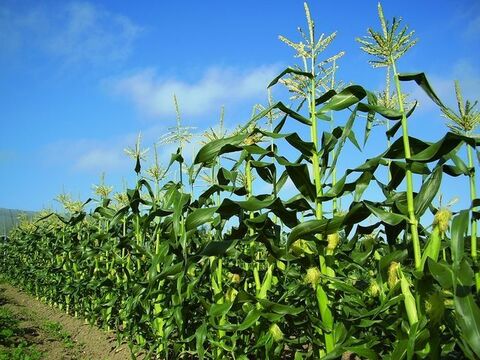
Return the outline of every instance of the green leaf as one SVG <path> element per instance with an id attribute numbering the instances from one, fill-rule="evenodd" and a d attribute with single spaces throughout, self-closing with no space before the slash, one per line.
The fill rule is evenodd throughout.
<path id="1" fill-rule="evenodd" d="M 268 114 L 274 109 L 278 109 L 283 112 L 287 115 L 296 120 L 302 123 L 307 125 L 311 125 L 311 121 L 301 115 L 297 112 L 289 108 L 281 102 L 277 102 L 277 103 L 264 110 L 251 119 L 249 120 L 250 121 L 239 130 L 243 132 L 250 127 L 250 126 L 260 119 L 264 117 Z"/>
<path id="2" fill-rule="evenodd" d="M 273 163 L 259 162 L 255 161 L 251 161 L 251 165 L 256 171 L 262 180 L 270 184 L 273 184 L 276 179 L 276 168 L 274 164 Z"/>
<path id="3" fill-rule="evenodd" d="M 365 130 L 364 143 L 365 144 L 369 136 L 371 129 L 373 125 L 373 121 L 375 120 L 374 113 L 378 113 L 384 117 L 390 120 L 399 120 L 402 118 L 402 114 L 399 111 L 377 106 L 378 105 L 360 103 L 358 106 L 358 111 L 368 111 L 367 121 Z M 390 129 L 386 131 L 387 138 L 389 139 L 394 136 L 401 126 L 401 121 L 397 121 Z M 415 101 L 414 105 L 410 108 L 406 114 L 405 113 L 406 118 L 410 117 L 414 111 L 418 103 Z"/>
<path id="4" fill-rule="evenodd" d="M 313 152 L 315 151 L 315 147 L 313 143 L 314 142 L 306 142 L 301 139 L 297 133 L 293 133 L 285 137 L 288 143 L 298 150 L 304 155 L 310 157 Z"/>
<path id="5" fill-rule="evenodd" d="M 296 187 L 300 192 L 304 196 L 311 201 L 314 201 L 316 197 L 316 191 L 315 186 L 311 183 L 310 176 L 307 165 L 305 164 L 301 164 L 294 166 L 286 166 L 286 170 L 290 178 Z"/>
<path id="6" fill-rule="evenodd" d="M 333 96 L 337 94 L 337 93 L 335 90 L 331 89 L 325 93 L 315 100 L 315 105 L 319 105 L 326 102 L 326 101 L 330 100 Z"/>
<path id="7" fill-rule="evenodd" d="M 174 162 L 177 162 L 181 164 L 185 161 L 184 160 L 181 154 L 181 148 L 178 148 L 176 152 L 177 153 L 171 154 L 171 158 L 166 170 L 167 172 L 170 168 L 171 166 Z M 144 180 L 143 178 L 142 180 Z"/>
<path id="8" fill-rule="evenodd" d="M 286 75 L 289 74 L 293 73 L 294 74 L 303 76 L 308 78 L 312 80 L 313 76 L 310 72 L 304 72 L 293 68 L 287 67 L 286 69 L 281 72 L 278 76 L 273 79 L 267 87 L 268 88 L 272 87 L 273 86 L 278 83 L 279 80 Z"/>
<path id="9" fill-rule="evenodd" d="M 424 91 L 433 102 L 444 109 L 445 105 L 441 101 L 434 91 L 429 82 L 425 74 L 426 73 L 403 73 L 398 75 L 398 79 L 401 81 L 415 81 Z"/>
<path id="10" fill-rule="evenodd" d="M 453 218 L 451 229 L 451 243 L 452 259 L 455 267 L 458 267 L 464 255 L 464 235 L 468 227 L 469 214 L 467 210 L 462 210 L 458 215 Z"/>
<path id="11" fill-rule="evenodd" d="M 228 199 L 229 198 L 224 199 L 217 212 L 221 214 L 227 209 L 232 207 L 239 208 L 249 211 L 257 211 L 266 208 L 272 204 L 275 200 L 272 196 L 264 199 L 260 199 L 252 195 L 248 200 L 242 201 L 235 201 Z"/>
<path id="12" fill-rule="evenodd" d="M 178 262 L 178 263 L 171 265 L 164 269 L 158 276 L 158 280 L 181 273 L 184 267 L 184 266 L 183 262 Z"/>
<path id="13" fill-rule="evenodd" d="M 389 170 L 390 170 L 391 179 L 388 185 L 388 189 L 395 189 L 401 184 L 405 177 L 407 165 L 404 161 L 391 161 Z M 428 175 L 431 173 L 429 167 L 424 163 L 415 162 L 410 164 L 410 169 L 413 173 L 423 175 Z"/>
<path id="14" fill-rule="evenodd" d="M 255 308 L 254 307 L 247 315 L 244 320 L 237 328 L 238 331 L 242 331 L 247 329 L 254 325 L 258 319 L 259 319 L 263 311 Z"/>
<path id="15" fill-rule="evenodd" d="M 187 231 L 198 227 L 212 220 L 212 218 L 218 208 L 219 207 L 211 207 L 209 208 L 204 208 L 196 209 L 190 213 L 187 217 L 185 222 L 185 226 Z"/>
<path id="16" fill-rule="evenodd" d="M 208 312 L 209 316 L 216 317 L 222 316 L 226 315 L 231 308 L 233 304 L 233 302 L 227 301 L 226 302 L 219 304 L 212 304 Z"/>
<path id="17" fill-rule="evenodd" d="M 360 177 L 355 181 L 355 188 L 354 201 L 358 202 L 366 189 L 367 189 L 369 184 L 373 177 L 372 173 L 367 171 L 367 172 L 362 173 Z"/>
<path id="18" fill-rule="evenodd" d="M 137 154 L 136 159 L 134 170 L 138 176 L 139 172 L 140 174 L 141 169 L 141 165 L 140 156 L 139 157 Z"/>
<path id="19" fill-rule="evenodd" d="M 342 225 L 344 217 L 334 217 L 333 219 L 311 220 L 303 222 L 294 227 L 288 237 L 287 244 L 288 246 L 298 239 L 303 239 L 303 238 L 317 234 L 325 234 L 325 235 L 333 233 L 339 230 Z"/>
<path id="20" fill-rule="evenodd" d="M 474 299 L 472 294 L 465 296 L 455 296 L 455 317 L 460 330 L 460 339 L 458 339 L 466 344 L 477 357 L 480 357 L 480 310 Z"/>
<path id="21" fill-rule="evenodd" d="M 240 144 L 248 137 L 248 133 L 242 133 L 230 137 L 218 139 L 212 141 L 202 147 L 198 152 L 195 157 L 194 164 L 201 164 L 206 167 L 210 167 L 211 165 L 215 163 L 223 147 L 227 145 L 231 145 L 236 146 Z"/>
<path id="22" fill-rule="evenodd" d="M 201 256 L 207 256 L 205 257 L 214 256 L 219 257 L 224 256 L 227 251 L 233 246 L 236 244 L 236 241 L 226 240 L 224 241 L 216 241 L 208 243 L 199 254 Z"/>
<path id="23" fill-rule="evenodd" d="M 423 183 L 418 195 L 414 198 L 415 214 L 418 219 L 423 215 L 430 205 L 437 194 L 439 190 L 441 183 L 443 171 L 443 166 L 437 166 L 433 171 L 429 178 Z"/>
<path id="24" fill-rule="evenodd" d="M 453 288 L 454 279 L 454 275 L 453 271 L 450 266 L 446 264 L 441 262 L 437 263 L 428 256 L 427 261 L 429 270 L 431 274 L 435 279 L 442 287 L 444 289 L 448 290 Z"/>
<path id="25" fill-rule="evenodd" d="M 410 160 L 413 161 L 430 162 L 438 160 L 443 156 L 447 154 L 453 150 L 462 143 L 463 137 L 453 133 L 448 132 L 442 139 L 437 142 L 432 144 L 420 152 L 415 154 L 416 155 L 411 156 Z"/>
<path id="26" fill-rule="evenodd" d="M 384 222 L 390 225 L 394 226 L 399 224 L 403 221 L 409 221 L 408 217 L 407 217 L 403 215 L 390 212 L 384 210 L 375 206 L 372 204 L 368 202 L 364 202 L 365 206 L 376 216 Z"/>
<path id="27" fill-rule="evenodd" d="M 339 111 L 347 108 L 357 103 L 363 99 L 367 94 L 365 90 L 361 86 L 355 85 L 351 85 L 342 90 L 341 92 L 333 96 L 317 113 L 318 115 L 322 115 L 330 111 Z"/>
<path id="28" fill-rule="evenodd" d="M 218 170 L 217 175 L 217 180 L 219 185 L 227 185 L 230 183 L 235 184 L 236 179 L 238 174 L 236 171 L 229 171 L 222 167 Z"/>
<path id="29" fill-rule="evenodd" d="M 356 355 L 360 356 L 367 359 L 373 360 L 378 359 L 378 355 L 374 351 L 370 349 L 369 349 L 366 344 L 365 346 L 350 346 L 345 348 L 345 350 L 350 351 Z"/>
<path id="30" fill-rule="evenodd" d="M 399 121 L 395 123 L 390 129 L 385 132 L 388 139 L 391 139 L 396 133 L 400 128 L 402 124 L 401 125 L 401 121 Z"/>
<path id="31" fill-rule="evenodd" d="M 199 359 L 202 360 L 204 359 L 205 350 L 204 345 L 204 343 L 207 337 L 207 325 L 208 324 L 204 323 L 196 330 L 195 334 L 196 342 L 196 349 L 198 356 Z"/>
<path id="32" fill-rule="evenodd" d="M 351 114 L 346 124 L 343 129 L 342 134 L 339 141 L 335 155 L 332 162 L 329 173 L 328 173 L 327 177 L 330 176 L 333 170 L 336 166 L 337 161 L 344 145 L 347 138 L 350 138 L 350 134 L 352 131 L 353 124 L 356 117 L 356 110 L 354 110 Z M 356 140 L 353 140 L 354 145 L 358 147 L 359 149 L 358 143 L 356 143 Z"/>
<path id="33" fill-rule="evenodd" d="M 394 346 L 394 349 L 390 357 L 393 360 L 401 360 L 405 358 L 407 354 L 407 352 L 408 340 L 397 340 Z"/>
<path id="34" fill-rule="evenodd" d="M 311 121 L 298 113 L 287 107 L 282 103 L 280 101 L 279 104 L 278 103 L 277 108 L 292 118 L 306 125 L 311 125 Z"/>
<path id="35" fill-rule="evenodd" d="M 257 300 L 263 307 L 265 311 L 273 312 L 277 314 L 284 315 L 297 315 L 305 311 L 305 309 L 304 308 L 296 307 L 289 305 L 285 305 L 273 302 L 268 300 L 262 299 L 257 299 Z"/>
<path id="36" fill-rule="evenodd" d="M 390 120 L 402 120 L 402 113 L 398 110 L 386 108 L 382 106 L 376 105 L 371 104 L 359 103 L 357 109 L 362 112 L 374 112 Z M 415 102 L 413 107 L 410 109 L 406 115 L 407 118 L 412 114 L 418 102 Z"/>

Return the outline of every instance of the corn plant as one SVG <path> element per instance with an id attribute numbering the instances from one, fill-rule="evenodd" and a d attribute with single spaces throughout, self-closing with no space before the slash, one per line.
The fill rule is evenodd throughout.
<path id="1" fill-rule="evenodd" d="M 473 152 L 480 144 L 472 129 L 458 126 L 478 122 L 473 103 L 464 102 L 457 87 L 459 114 L 447 108 L 433 90 L 424 73 L 398 74 L 395 61 L 412 46 L 412 35 L 395 20 L 390 27 L 379 8 L 382 33 L 370 30 L 371 38 L 361 41 L 394 78 L 397 101 L 387 86 L 385 99 L 359 85 L 335 86 L 337 61 L 343 52 L 321 59 L 336 34 L 317 36 L 312 15 L 305 4 L 308 31 L 300 31 L 300 43 L 281 37 L 281 41 L 292 47 L 301 64 L 288 67 L 272 80 L 269 87 L 284 85 L 291 94 L 291 107 L 268 96 L 268 104 L 262 107 L 255 106 L 250 117 L 231 134 L 223 128 L 223 109 L 218 129 L 210 129 L 188 168 L 190 189 L 184 183 L 183 147 L 192 134 L 181 123 L 176 98 L 177 126 L 161 139 L 179 146 L 166 166 L 161 166 L 155 144 L 151 166 L 143 170 L 147 157 L 139 136 L 134 147 L 125 151 L 134 159 L 135 182 L 115 192 L 102 181 L 93 189 L 95 201 L 80 202 L 63 193 L 58 199 L 66 209 L 58 213 L 44 212 L 34 220 L 23 219 L 0 245 L 0 269 L 8 280 L 41 300 L 107 330 L 115 330 L 119 342 L 127 342 L 134 358 L 140 353 L 149 358 L 174 359 L 346 359 L 479 358 L 480 313 L 478 291 L 478 269 L 475 230 L 477 198 L 472 190 L 470 209 L 455 211 L 452 206 L 433 205 L 441 192 L 443 176 L 467 176 L 475 191 Z M 406 112 L 399 82 L 414 81 L 453 123 L 453 129 L 436 142 L 426 142 L 407 133 L 406 121 L 415 115 L 415 105 Z M 357 165 L 350 161 L 344 171 L 337 165 L 347 140 L 360 149 L 357 136 L 368 142 L 372 123 L 380 118 L 395 122 L 387 131 L 388 146 L 366 160 L 359 153 Z M 367 189 L 378 187 L 376 200 L 369 200 Z M 468 166 L 462 161 L 459 151 L 467 147 Z M 433 214 L 433 224 L 425 224 L 426 212 Z M 295 125 L 296 132 L 285 132 L 287 122 Z M 413 176 L 423 181 L 414 190 Z M 380 175 L 389 170 L 388 184 Z M 169 176 L 178 164 L 178 176 Z M 402 126 L 402 137 L 393 139 Z M 362 135 L 353 131 L 358 128 L 366 129 Z M 407 189 L 400 189 L 406 179 Z"/>
<path id="2" fill-rule="evenodd" d="M 417 41 L 412 39 L 414 32 L 409 32 L 407 27 L 399 30 L 401 20 L 393 19 L 391 27 L 385 19 L 382 8 L 380 2 L 378 5 L 378 12 L 382 30 L 382 34 L 370 28 L 369 31 L 370 36 L 365 39 L 356 39 L 363 45 L 362 49 L 369 54 L 374 55 L 376 59 L 370 62 L 375 67 L 387 67 L 387 85 L 385 97 L 387 101 L 391 101 L 389 88 L 390 80 L 390 69 L 392 70 L 396 89 L 398 109 L 402 115 L 401 124 L 403 135 L 403 143 L 405 155 L 406 167 L 407 199 L 408 213 L 415 260 L 415 266 L 419 269 L 421 261 L 421 253 L 420 242 L 418 234 L 418 220 L 415 214 L 413 194 L 413 178 L 410 163 L 411 151 L 408 132 L 407 116 L 404 107 L 404 100 L 401 89 L 396 63 L 396 61 L 406 53 Z"/>
<path id="3" fill-rule="evenodd" d="M 467 100 L 464 104 L 459 82 L 455 81 L 455 89 L 458 111 L 457 113 L 449 108 L 443 106 L 441 110 L 445 118 L 449 121 L 447 124 L 450 129 L 455 133 L 466 136 L 473 136 L 472 132 L 477 128 L 480 123 L 480 113 L 475 108 L 477 104 L 477 100 L 473 103 Z M 467 155 L 469 172 L 468 173 L 470 189 L 470 197 L 472 204 L 472 210 L 475 210 L 474 202 L 477 197 L 476 192 L 476 178 L 475 169 L 472 152 L 472 146 L 466 144 Z M 470 224 L 471 222 L 471 245 L 470 243 L 471 256 L 474 262 L 477 263 L 477 222 L 475 216 L 472 214 Z M 475 273 L 477 292 L 480 291 L 480 276 L 478 271 Z"/>

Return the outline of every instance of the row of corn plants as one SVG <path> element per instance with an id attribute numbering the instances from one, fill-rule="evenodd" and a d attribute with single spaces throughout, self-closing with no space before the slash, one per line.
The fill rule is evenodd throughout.
<path id="1" fill-rule="evenodd" d="M 343 85 L 335 80 L 343 52 L 324 59 L 323 54 L 336 35 L 318 35 L 306 4 L 307 26 L 299 43 L 280 36 L 281 40 L 294 49 L 300 64 L 287 68 L 272 81 L 269 88 L 285 85 L 292 96 L 291 106 L 270 97 L 267 105 L 254 108 L 251 118 L 229 135 L 223 128 L 223 111 L 220 128 L 207 131 L 204 143 L 188 164 L 182 148 L 190 139 L 189 127 L 183 127 L 176 97 L 177 125 L 163 141 L 179 145 L 165 170 L 159 165 L 156 146 L 153 166 L 145 170 L 145 153 L 139 141 L 128 153 L 135 159 L 136 185 L 113 195 L 103 181 L 95 189 L 95 197 L 81 204 L 62 194 L 59 199 L 66 209 L 62 214 L 43 213 L 34 221 L 23 220 L 1 245 L 0 270 L 9 281 L 45 301 L 104 329 L 116 331 L 119 342 L 126 341 L 134 354 L 152 358 L 247 359 L 338 359 L 480 358 L 480 284 L 477 244 L 477 205 L 474 155 L 480 142 L 473 132 L 480 119 L 474 103 L 463 100 L 458 83 L 455 87 L 459 111 L 448 108 L 437 96 L 423 73 L 401 73 L 396 62 L 417 42 L 397 18 L 388 23 L 379 4 L 380 31 L 369 29 L 368 36 L 358 39 L 364 51 L 373 56 L 372 65 L 386 68 L 386 89 L 378 94 L 357 85 Z M 415 118 L 416 102 L 407 102 L 401 84 L 415 81 L 448 120 L 450 131 L 434 143 L 409 135 L 407 124 Z M 439 208 L 434 205 L 442 190 L 442 177 L 455 177 L 470 190 L 470 207 L 454 213 L 449 206 Z M 363 159 L 357 135 L 362 132 L 364 146 L 378 123 L 386 124 L 386 148 L 369 159 Z M 337 164 L 347 148 L 349 159 L 358 159 L 358 164 L 345 169 L 342 176 Z"/>

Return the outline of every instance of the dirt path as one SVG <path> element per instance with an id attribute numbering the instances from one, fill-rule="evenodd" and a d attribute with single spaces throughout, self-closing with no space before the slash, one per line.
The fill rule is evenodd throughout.
<path id="1" fill-rule="evenodd" d="M 130 352 L 127 345 L 123 345 L 117 348 L 117 344 L 114 334 L 109 334 L 95 327 L 85 324 L 83 320 L 74 318 L 57 309 L 44 304 L 25 293 L 20 291 L 6 283 L 0 283 L 0 360 L 21 359 L 38 360 L 36 359 L 59 360 L 87 359 L 98 360 L 110 359 L 115 360 L 124 360 L 131 359 Z"/>

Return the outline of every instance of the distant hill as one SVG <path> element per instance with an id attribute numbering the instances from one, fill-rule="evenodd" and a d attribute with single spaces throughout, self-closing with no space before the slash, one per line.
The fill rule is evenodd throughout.
<path id="1" fill-rule="evenodd" d="M 18 217 L 22 214 L 24 214 L 29 217 L 33 217 L 36 213 L 32 211 L 28 211 L 13 209 L 0 208 L 0 236 L 6 234 L 16 225 L 18 221 Z"/>

